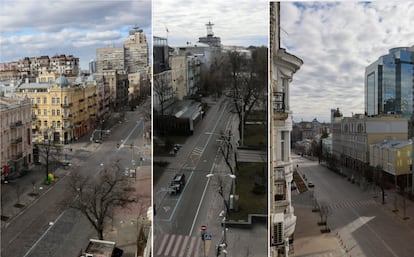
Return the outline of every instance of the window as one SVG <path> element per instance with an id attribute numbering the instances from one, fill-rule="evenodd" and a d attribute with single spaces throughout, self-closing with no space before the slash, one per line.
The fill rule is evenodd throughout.
<path id="1" fill-rule="evenodd" d="M 44 116 L 47 116 L 47 109 L 44 109 Z"/>
<path id="2" fill-rule="evenodd" d="M 45 104 L 47 104 L 47 99 L 48 98 L 44 97 L 43 102 Z"/>
<path id="3" fill-rule="evenodd" d="M 42 110 L 38 109 L 38 115 L 41 115 L 41 111 Z"/>
<path id="4" fill-rule="evenodd" d="M 56 124 L 56 122 L 54 121 L 52 121 L 52 127 L 55 128 Z"/>
<path id="5" fill-rule="evenodd" d="M 60 109 L 56 110 L 56 115 L 59 116 L 60 114 L 60 110 L 58 110 Z"/>
<path id="6" fill-rule="evenodd" d="M 59 121 L 57 121 L 57 127 L 60 128 L 61 126 L 61 122 Z"/>
<path id="7" fill-rule="evenodd" d="M 48 122 L 46 121 L 44 121 L 44 127 L 47 127 L 48 126 Z"/>
<path id="8" fill-rule="evenodd" d="M 54 115 L 56 114 L 54 108 L 52 111 L 52 116 L 56 116 Z"/>
<path id="9" fill-rule="evenodd" d="M 40 97 L 37 97 L 37 104 L 40 104 L 41 102 Z"/>
<path id="10" fill-rule="evenodd" d="M 52 104 L 55 104 L 55 99 L 56 98 L 52 97 Z"/>
<path id="11" fill-rule="evenodd" d="M 34 98 L 31 98 L 31 103 L 34 104 L 35 102 L 34 103 Z"/>
<path id="12" fill-rule="evenodd" d="M 58 98 L 60 97 L 56 98 L 56 103 L 59 104 L 60 104 L 60 98 Z"/>

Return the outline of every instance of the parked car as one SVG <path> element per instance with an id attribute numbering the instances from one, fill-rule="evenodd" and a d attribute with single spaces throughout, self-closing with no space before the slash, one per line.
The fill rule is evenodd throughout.
<path id="1" fill-rule="evenodd" d="M 308 187 L 311 188 L 313 188 L 315 186 L 312 181 L 309 181 L 308 183 Z"/>
<path id="2" fill-rule="evenodd" d="M 173 178 L 170 184 L 170 193 L 172 194 L 176 194 L 181 192 L 185 185 L 185 174 L 181 173 L 182 174 L 176 174 Z"/>

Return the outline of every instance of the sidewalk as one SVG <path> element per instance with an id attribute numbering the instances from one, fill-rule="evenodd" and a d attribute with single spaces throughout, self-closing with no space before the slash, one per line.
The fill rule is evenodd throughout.
<path id="1" fill-rule="evenodd" d="M 54 174 L 55 181 L 49 185 L 44 183 L 46 177 L 45 166 L 43 165 L 32 165 L 26 174 L 18 178 L 11 180 L 9 180 L 7 184 L 1 184 L 1 200 L 2 216 L 1 227 L 7 227 L 7 224 L 11 222 L 29 207 L 35 203 L 40 197 L 54 186 L 60 183 L 60 179 L 67 175 L 71 170 L 78 165 L 80 160 L 74 159 L 71 153 L 69 157 L 71 165 L 70 167 L 58 167 L 55 171 L 51 170 L 48 172 Z M 72 153 L 76 151 L 92 151 L 95 146 L 83 139 L 64 147 L 72 147 Z"/>
<path id="2" fill-rule="evenodd" d="M 137 249 L 137 241 L 142 227 L 145 238 L 147 236 L 152 222 L 147 217 L 147 213 L 148 209 L 151 205 L 151 165 L 147 166 L 143 166 L 137 174 L 136 180 L 133 178 L 129 178 L 129 186 L 135 189 L 131 193 L 132 197 L 136 198 L 138 202 L 131 204 L 125 208 L 117 208 L 114 214 L 114 218 L 111 223 L 107 225 L 107 228 L 104 232 L 104 236 L 105 240 L 114 241 L 118 247 L 124 251 L 122 257 L 134 257 Z M 147 244 L 144 241 L 144 246 Z"/>

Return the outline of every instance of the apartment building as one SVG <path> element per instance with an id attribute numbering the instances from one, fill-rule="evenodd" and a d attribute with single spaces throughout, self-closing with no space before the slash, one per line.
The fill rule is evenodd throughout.
<path id="1" fill-rule="evenodd" d="M 375 144 L 384 140 L 408 140 L 408 123 L 406 119 L 400 116 L 380 116 L 370 117 L 360 114 L 356 114 L 351 117 L 338 117 L 334 118 L 332 138 L 333 155 L 346 167 L 350 168 L 355 171 L 357 176 L 363 176 L 367 169 L 370 161 L 370 145 Z"/>
<path id="2" fill-rule="evenodd" d="M 270 2 L 270 72 L 271 76 L 270 89 L 270 99 L 271 104 L 270 113 L 270 194 L 270 228 L 271 256 L 288 256 L 290 247 L 293 242 L 293 236 L 296 224 L 296 218 L 291 201 L 291 183 L 293 179 L 293 167 L 290 150 L 291 141 L 290 136 L 292 129 L 292 113 L 290 109 L 289 98 L 289 83 L 292 81 L 294 73 L 297 72 L 303 63 L 303 61 L 294 55 L 287 53 L 285 49 L 280 48 L 280 2 Z"/>
<path id="3" fill-rule="evenodd" d="M 16 95 L 30 99 L 32 104 L 32 129 L 34 140 L 40 142 L 45 139 L 51 138 L 55 143 L 66 144 L 84 135 L 96 126 L 96 115 L 98 111 L 96 83 L 86 82 L 70 82 L 65 76 L 60 76 L 52 83 L 22 83 L 16 90 Z"/>
<path id="4" fill-rule="evenodd" d="M 37 77 L 40 73 L 53 73 L 64 74 L 68 76 L 76 76 L 79 72 L 79 58 L 72 55 L 57 54 L 51 57 L 47 56 L 31 57 L 25 57 L 21 60 L 5 63 L 0 64 L 0 80 L 4 80 L 8 79 L 28 77 L 33 78 Z"/>
<path id="5" fill-rule="evenodd" d="M 32 137 L 31 126 L 31 103 L 30 99 L 0 97 L 0 163 L 2 178 L 3 181 L 7 176 L 15 176 L 24 169 L 26 169 L 33 161 Z"/>
<path id="6" fill-rule="evenodd" d="M 135 73 L 139 70 L 144 68 L 148 66 L 148 44 L 146 40 L 146 37 L 142 29 L 135 27 L 129 31 L 129 35 L 126 39 L 124 45 L 120 46 L 111 46 L 103 48 L 98 48 L 96 51 L 97 60 L 96 61 L 98 74 L 107 70 L 122 70 L 128 73 Z"/>
<path id="7" fill-rule="evenodd" d="M 411 157 L 412 153 L 412 140 L 383 140 L 383 141 L 370 145 L 370 156 L 369 160 L 370 166 L 375 167 L 379 169 L 384 172 L 384 176 L 388 176 L 383 179 L 392 183 L 396 186 L 407 188 L 407 187 L 411 186 L 411 180 L 412 173 L 411 169 L 412 161 Z"/>

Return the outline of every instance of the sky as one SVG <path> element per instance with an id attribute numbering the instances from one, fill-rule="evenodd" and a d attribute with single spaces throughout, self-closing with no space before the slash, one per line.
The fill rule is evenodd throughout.
<path id="1" fill-rule="evenodd" d="M 154 25 L 153 32 L 154 36 L 168 38 L 168 44 L 171 46 L 181 46 L 186 45 L 188 41 L 193 44 L 197 43 L 199 37 L 206 36 L 207 32 L 205 25 L 210 21 L 214 24 L 213 28 L 214 36 L 220 37 L 222 45 L 230 45 L 247 46 L 252 45 L 257 46 L 268 45 L 268 30 L 269 16 L 268 1 L 264 0 L 244 0 L 236 1 L 214 0 L 177 0 L 175 1 L 153 0 L 153 21 Z"/>
<path id="2" fill-rule="evenodd" d="M 385 1 L 363 2 L 350 1 L 336 2 L 281 2 L 281 47 L 286 48 L 288 52 L 302 59 L 304 63 L 294 76 L 290 88 L 290 102 L 294 121 L 310 121 L 316 118 L 320 121 L 330 122 L 330 109 L 338 107 L 346 118 L 356 113 L 364 113 L 364 76 L 366 67 L 377 60 L 381 56 L 388 54 L 389 49 L 396 47 L 409 47 L 414 45 L 414 1 Z"/>
<path id="3" fill-rule="evenodd" d="M 122 46 L 128 34 L 128 30 L 135 26 L 141 27 L 147 37 L 147 41 L 151 41 L 151 0 L 44 0 L 40 1 L 26 0 L 0 0 L 0 62 L 17 61 L 25 57 L 33 57 L 45 55 L 51 56 L 58 54 L 73 55 L 80 58 L 80 65 L 82 69 L 88 69 L 88 62 L 92 59 L 96 59 L 96 48 L 111 46 Z"/>

